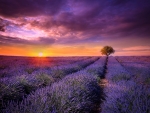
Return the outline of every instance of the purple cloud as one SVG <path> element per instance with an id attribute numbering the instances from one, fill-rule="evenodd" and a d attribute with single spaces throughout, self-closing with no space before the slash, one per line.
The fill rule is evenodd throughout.
<path id="1" fill-rule="evenodd" d="M 24 39 L 23 40 L 18 37 L 15 38 L 7 36 L 7 39 L 11 39 L 6 41 L 6 37 L 1 32 L 1 41 L 4 40 L 9 43 L 19 43 L 21 40 L 21 43 L 34 45 L 39 44 L 50 44 L 56 43 L 60 44 L 87 43 L 100 42 L 98 43 L 103 44 L 102 41 L 106 41 L 111 44 L 113 40 L 121 40 L 125 38 L 140 39 L 149 40 L 150 34 L 150 5 L 150 1 L 148 0 L 143 1 L 139 0 L 108 0 L 110 1 L 102 0 L 44 0 L 27 0 L 21 1 L 7 0 L 0 0 L 0 16 L 4 22 L 9 20 L 8 24 L 0 25 L 0 30 L 3 31 L 8 32 L 7 30 L 8 26 L 12 25 L 15 26 L 24 27 L 30 30 L 38 29 L 40 31 L 44 31 L 48 37 L 54 37 L 52 38 L 41 38 L 35 43 L 28 41 Z M 137 45 L 145 45 L 137 41 Z"/>
<path id="2" fill-rule="evenodd" d="M 30 45 L 35 46 L 45 46 L 43 47 L 48 46 L 49 46 L 55 43 L 55 39 L 47 37 L 40 37 L 36 40 L 28 40 L 15 37 L 11 37 L 1 36 L 0 34 L 0 45 L 3 46 L 15 46 L 13 45 L 18 46 L 32 46 Z"/>
<path id="3" fill-rule="evenodd" d="M 13 0 L 1 0 L 0 3 L 0 13 L 2 16 L 9 17 L 13 17 L 11 18 L 17 17 L 32 16 L 43 15 L 47 14 L 49 15 L 53 15 L 57 14 L 64 4 L 65 4 L 65 0 L 25 0 L 21 1 L 17 0 L 19 1 Z"/>

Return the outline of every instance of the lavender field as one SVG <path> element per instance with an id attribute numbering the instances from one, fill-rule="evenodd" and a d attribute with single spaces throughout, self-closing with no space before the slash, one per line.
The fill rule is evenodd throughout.
<path id="1" fill-rule="evenodd" d="M 111 56 L 108 58 L 104 56 L 96 57 L 88 57 L 90 56 L 82 57 L 22 57 L 0 56 L 0 113 L 150 113 L 150 57 L 128 56 L 129 57 L 119 56 L 113 57 Z"/>

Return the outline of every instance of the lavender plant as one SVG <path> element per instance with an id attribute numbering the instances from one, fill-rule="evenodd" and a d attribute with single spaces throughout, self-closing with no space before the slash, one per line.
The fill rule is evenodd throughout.
<path id="1" fill-rule="evenodd" d="M 35 72 L 37 72 L 41 70 L 42 69 L 46 69 L 46 68 L 50 69 L 52 67 L 57 65 L 57 66 L 70 64 L 74 63 L 78 61 L 81 61 L 85 59 L 87 59 L 90 57 L 53 57 L 45 58 L 29 57 L 14 57 L 4 56 L 0 56 L 0 78 L 6 77 L 10 77 L 18 75 L 19 76 L 25 74 L 25 75 L 29 75 Z"/>
<path id="2" fill-rule="evenodd" d="M 128 59 L 130 62 L 125 61 L 123 58 L 124 57 L 117 57 L 117 60 L 121 62 L 120 63 L 125 67 L 123 68 L 127 69 L 133 76 L 134 74 L 135 80 L 137 83 L 146 87 L 150 87 L 150 70 L 148 66 L 147 68 L 147 64 L 149 64 L 150 66 L 150 63 L 148 62 L 143 62 L 145 61 L 149 61 L 147 58 L 149 57 L 129 57 Z M 135 61 L 137 62 L 134 62 Z"/>
<path id="3" fill-rule="evenodd" d="M 9 102 L 8 106 L 2 111 L 5 113 L 21 112 L 26 113 L 26 112 L 31 113 L 50 113 L 48 112 L 55 113 L 66 113 L 70 112 L 74 113 L 83 112 L 89 113 L 96 112 L 99 110 L 99 106 L 102 96 L 102 89 L 100 89 L 97 79 L 100 75 L 101 74 L 94 74 L 99 72 L 92 73 L 88 70 L 95 68 L 97 72 L 98 71 L 102 72 L 105 62 L 105 58 L 101 58 L 95 62 L 91 65 L 90 65 L 83 70 L 77 72 L 73 74 L 68 75 L 60 81 L 44 88 L 39 89 L 35 91 L 35 92 L 31 94 L 20 103 L 13 102 Z"/>
<path id="4" fill-rule="evenodd" d="M 64 66 L 60 66 L 52 68 L 50 72 L 48 74 L 45 72 L 39 72 L 35 74 L 32 74 L 32 76 L 25 75 L 17 76 L 10 77 L 1 79 L 0 81 L 1 83 L 6 85 L 7 89 L 11 89 L 12 85 L 14 87 L 18 87 L 19 85 L 19 90 L 16 90 L 15 93 L 13 91 L 15 90 L 11 90 L 9 91 L 14 93 L 10 93 L 6 91 L 1 92 L 1 97 L 0 99 L 4 102 L 6 102 L 12 100 L 16 100 L 16 96 L 14 95 L 18 95 L 19 98 L 17 99 L 23 98 L 21 97 L 25 96 L 33 91 L 34 91 L 39 88 L 42 87 L 49 85 L 50 85 L 56 81 L 59 81 L 57 80 L 61 79 L 68 74 L 71 73 L 78 71 L 83 68 L 84 68 L 99 59 L 97 58 L 99 57 L 92 57 L 92 58 L 84 60 L 81 62 L 77 62 L 73 64 L 71 64 Z M 83 67 L 79 69 L 75 68 L 77 67 L 79 66 Z M 6 96 L 8 97 L 12 97 L 10 98 L 2 98 Z M 24 95 L 22 95 L 22 92 L 24 92 Z M 63 73 L 58 73 L 59 71 Z M 13 95 L 15 96 L 12 96 Z"/>
<path id="5" fill-rule="evenodd" d="M 109 59 L 108 66 L 108 72 L 106 75 L 106 79 L 108 80 L 108 84 L 105 89 L 106 97 L 106 99 L 101 106 L 102 109 L 102 113 L 147 113 L 150 111 L 149 106 L 150 106 L 150 102 L 149 98 L 150 90 L 137 83 L 134 76 L 127 71 L 114 57 L 110 57 Z"/>

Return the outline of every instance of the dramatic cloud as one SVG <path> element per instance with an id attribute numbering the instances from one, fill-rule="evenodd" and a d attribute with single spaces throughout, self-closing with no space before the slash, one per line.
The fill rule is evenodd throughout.
<path id="1" fill-rule="evenodd" d="M 26 46 L 30 45 L 34 46 L 38 45 L 39 46 L 48 46 L 53 44 L 54 42 L 55 44 L 55 39 L 46 37 L 40 37 L 36 40 L 27 40 L 14 37 L 12 37 L 0 36 L 1 37 L 0 40 L 0 45 L 1 45 L 5 46 L 3 45 L 8 46 L 12 45 L 19 46 L 17 45 L 21 46 L 19 45 Z"/>
<path id="2" fill-rule="evenodd" d="M 25 0 L 21 1 L 17 0 L 1 0 L 0 3 L 0 45 L 7 45 L 11 46 L 18 45 L 28 45 L 39 46 L 43 45 L 47 46 L 52 44 L 54 45 L 63 45 L 61 46 L 72 45 L 74 46 L 79 45 L 95 45 L 96 48 L 99 45 L 111 45 L 122 50 L 126 48 L 142 46 L 150 46 L 147 42 L 150 41 L 150 0 L 141 1 L 143 0 L 81 0 Z M 47 38 L 41 38 L 45 36 Z"/>
<path id="3" fill-rule="evenodd" d="M 0 3 L 0 13 L 1 15 L 6 17 L 10 17 L 14 18 L 15 17 L 30 16 L 45 15 L 43 14 L 53 15 L 57 14 L 62 7 L 65 3 L 65 0 L 22 0 L 24 1 L 16 0 L 18 1 L 14 0 L 1 0 Z"/>

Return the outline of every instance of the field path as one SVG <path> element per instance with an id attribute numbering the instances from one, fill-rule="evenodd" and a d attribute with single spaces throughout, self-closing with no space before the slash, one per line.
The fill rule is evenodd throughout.
<path id="1" fill-rule="evenodd" d="M 100 105 L 99 112 L 100 113 L 102 109 L 101 108 L 101 104 L 104 103 L 102 102 L 106 100 L 105 99 L 106 96 L 104 92 L 104 89 L 106 86 L 107 88 L 108 82 L 107 78 L 106 80 L 105 77 L 107 73 L 107 68 L 108 60 L 109 58 L 107 56 L 104 67 L 103 74 L 100 78 L 99 86 L 101 86 L 99 87 L 103 90 L 102 93 L 103 91 L 103 96 L 101 97 L 104 97 L 100 100 L 102 101 Z"/>

